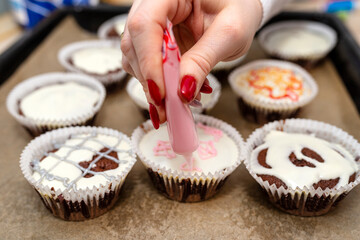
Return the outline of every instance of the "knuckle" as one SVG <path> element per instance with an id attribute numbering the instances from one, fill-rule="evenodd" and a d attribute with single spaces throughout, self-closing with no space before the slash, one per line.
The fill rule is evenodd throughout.
<path id="1" fill-rule="evenodd" d="M 145 17 L 141 14 L 137 14 L 133 16 L 129 19 L 128 24 L 128 29 L 130 33 L 131 34 L 135 34 L 141 32 L 143 30 L 145 21 Z"/>
<path id="2" fill-rule="evenodd" d="M 202 72 L 202 75 L 206 76 L 211 70 L 212 66 L 210 62 L 207 57 L 202 55 L 202 54 L 195 53 L 191 55 L 190 58 L 199 68 Z"/>
<path id="3" fill-rule="evenodd" d="M 121 39 L 121 41 L 120 46 L 121 50 L 125 56 L 129 55 L 130 51 L 131 51 L 132 45 L 129 37 L 125 36 Z"/>

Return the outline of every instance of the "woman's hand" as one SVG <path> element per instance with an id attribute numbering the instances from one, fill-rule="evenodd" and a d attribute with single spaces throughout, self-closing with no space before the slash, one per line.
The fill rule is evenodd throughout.
<path id="1" fill-rule="evenodd" d="M 205 78 L 218 61 L 227 61 L 235 59 L 243 55 L 250 48 L 254 35 L 260 24 L 262 16 L 262 8 L 259 0 L 135 0 L 129 14 L 126 26 L 121 42 L 121 48 L 124 56 L 122 62 L 124 69 L 135 77 L 141 82 L 149 104 L 149 112 L 155 128 L 166 121 L 164 104 L 165 91 L 162 67 L 162 50 L 163 33 L 168 18 L 173 24 L 175 37 L 182 54 L 180 68 L 179 95 L 185 103 L 189 103 L 200 96 L 200 92 L 211 93 L 212 90 Z"/>

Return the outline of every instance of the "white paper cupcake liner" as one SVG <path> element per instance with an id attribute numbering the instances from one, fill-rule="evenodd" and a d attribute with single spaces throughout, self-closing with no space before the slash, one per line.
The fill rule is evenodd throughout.
<path id="1" fill-rule="evenodd" d="M 98 127 L 69 127 L 55 130 L 44 134 L 34 139 L 26 146 L 21 155 L 20 160 L 20 167 L 23 174 L 26 179 L 34 188 L 38 192 L 46 207 L 56 216 L 68 220 L 82 220 L 96 217 L 106 212 L 117 200 L 121 187 L 124 182 L 127 175 L 129 173 L 136 161 L 136 155 L 132 150 L 130 153 L 131 158 L 127 164 L 128 166 L 112 180 L 108 180 L 105 185 L 95 186 L 91 188 L 81 189 L 75 191 L 72 189 L 67 190 L 53 189 L 38 182 L 32 177 L 33 172 L 30 163 L 35 159 L 40 159 L 45 153 L 54 149 L 53 143 L 65 142 L 72 134 L 83 134 L 95 132 L 99 134 L 109 135 L 121 138 L 130 144 L 130 139 L 124 134 L 113 129 Z"/>
<path id="2" fill-rule="evenodd" d="M 235 93 L 240 98 L 248 105 L 252 108 L 259 112 L 266 114 L 272 113 L 274 112 L 279 114 L 285 116 L 292 113 L 311 102 L 316 96 L 318 92 L 318 87 L 315 81 L 309 73 L 298 65 L 289 62 L 274 60 L 258 60 L 249 63 L 241 67 L 236 69 L 230 74 L 228 79 L 230 85 L 232 89 Z M 288 101 L 257 98 L 246 89 L 239 87 L 236 82 L 238 75 L 242 74 L 262 67 L 277 67 L 290 70 L 302 77 L 305 84 L 312 91 L 307 95 L 302 96 L 297 102 Z"/>
<path id="3" fill-rule="evenodd" d="M 90 76 L 97 79 L 107 87 L 110 85 L 121 82 L 127 75 L 126 71 L 122 69 L 118 71 L 101 75 L 94 74 L 88 73 L 76 67 L 69 62 L 73 53 L 82 49 L 96 47 L 94 48 L 111 47 L 120 49 L 120 42 L 116 41 L 106 40 L 91 40 L 85 41 L 75 42 L 67 45 L 60 49 L 58 53 L 58 60 L 63 67 L 68 71 L 82 74 Z"/>
<path id="4" fill-rule="evenodd" d="M 145 167 L 147 168 L 150 176 L 153 181 L 154 185 L 168 197 L 175 200 L 183 202 L 193 202 L 205 200 L 213 196 L 216 192 L 224 183 L 226 179 L 240 164 L 243 158 L 243 154 L 244 142 L 237 130 L 228 124 L 220 120 L 208 116 L 195 114 L 194 117 L 196 122 L 204 123 L 205 125 L 220 129 L 230 137 L 235 142 L 238 149 L 238 155 L 235 163 L 227 168 L 219 170 L 214 173 L 200 173 L 196 172 L 195 174 L 179 170 L 163 167 L 150 159 L 143 155 L 139 148 L 139 143 L 146 133 L 154 129 L 150 120 L 145 122 L 135 129 L 132 135 L 132 146 Z"/>
<path id="5" fill-rule="evenodd" d="M 222 61 L 216 64 L 212 70 L 212 71 L 216 72 L 217 71 L 225 70 L 229 70 L 237 66 L 242 62 L 243 62 L 247 55 L 247 53 L 242 56 L 234 60 L 225 62 Z"/>
<path id="6" fill-rule="evenodd" d="M 211 88 L 212 86 L 213 91 L 211 94 L 211 100 L 207 102 L 208 103 L 202 105 L 202 107 L 194 107 L 190 106 L 191 111 L 194 113 L 198 114 L 205 113 L 210 110 L 215 106 L 218 101 L 221 94 L 221 85 L 215 76 L 211 74 L 210 74 L 206 77 L 209 81 Z M 131 99 L 132 99 L 141 110 L 145 110 L 148 111 L 149 106 L 147 100 L 140 97 L 135 93 L 133 89 L 139 85 L 140 85 L 139 81 L 134 77 L 132 77 L 128 82 L 126 88 L 126 90 Z"/>
<path id="7" fill-rule="evenodd" d="M 278 189 L 275 184 L 270 185 L 268 181 L 262 180 L 256 173 L 252 171 L 250 159 L 251 153 L 255 148 L 263 143 L 266 135 L 272 130 L 278 130 L 290 133 L 296 133 L 313 134 L 317 137 L 333 143 L 339 144 L 352 154 L 360 168 L 360 162 L 357 160 L 360 155 L 360 144 L 350 135 L 337 127 L 318 121 L 303 119 L 287 119 L 285 120 L 272 122 L 267 124 L 262 127 L 255 130 L 248 138 L 246 142 L 246 146 L 244 151 L 245 165 L 251 175 L 269 195 L 271 202 L 281 209 L 292 214 L 304 216 L 315 216 L 325 214 L 350 192 L 353 188 L 359 184 L 360 180 L 360 171 L 357 172 L 355 181 L 339 188 L 321 190 L 321 188 L 315 189 L 313 186 L 309 187 L 297 187 L 295 190 L 290 187 L 286 189 L 282 186 Z"/>
<path id="8" fill-rule="evenodd" d="M 38 135 L 46 131 L 62 127 L 80 125 L 84 125 L 90 123 L 99 111 L 104 101 L 106 94 L 105 88 L 94 78 L 84 75 L 73 73 L 66 73 L 55 72 L 51 73 L 46 73 L 32 77 L 18 84 L 8 95 L 6 105 L 10 114 L 34 136 Z M 26 117 L 19 112 L 19 103 L 25 96 L 37 89 L 42 87 L 65 82 L 75 82 L 89 87 L 95 90 L 99 93 L 99 100 L 90 112 L 85 112 L 76 116 L 69 117 L 58 119 L 47 119 L 39 118 L 35 119 Z"/>
<path id="9" fill-rule="evenodd" d="M 128 15 L 129 14 L 123 14 L 112 18 L 106 21 L 102 24 L 100 26 L 97 32 L 98 37 L 101 39 L 113 39 L 121 41 L 120 40 L 120 36 L 118 37 L 109 37 L 108 35 L 117 22 L 123 22 L 125 25 Z M 119 36 L 121 34 L 120 32 Z"/>
<path id="10" fill-rule="evenodd" d="M 306 64 L 306 62 L 317 61 L 325 57 L 335 46 L 337 42 L 337 35 L 335 31 L 330 27 L 324 24 L 318 22 L 310 21 L 305 21 L 295 20 L 293 21 L 283 21 L 272 24 L 264 28 L 259 34 L 258 38 L 261 46 L 269 55 L 286 60 L 291 61 L 297 62 L 302 61 L 306 61 L 302 64 Z M 296 29 L 302 29 L 307 30 L 311 32 L 315 32 L 325 37 L 329 42 L 328 48 L 322 51 L 315 51 L 311 54 L 303 54 L 295 55 L 290 53 L 284 52 L 279 51 L 272 46 L 268 39 L 271 35 L 278 31 L 284 31 L 287 29 L 293 30 Z"/>

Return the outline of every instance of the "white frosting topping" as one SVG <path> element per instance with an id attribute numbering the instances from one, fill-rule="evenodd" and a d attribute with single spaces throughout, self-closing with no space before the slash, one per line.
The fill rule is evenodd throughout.
<path id="1" fill-rule="evenodd" d="M 113 47 L 89 47 L 77 51 L 73 53 L 71 57 L 74 65 L 78 68 L 88 73 L 103 75 L 108 73 L 112 71 L 116 71 L 122 67 L 121 61 L 122 59 L 122 53 L 120 49 Z"/>
<path id="2" fill-rule="evenodd" d="M 142 86 L 138 80 L 136 84 L 135 83 L 131 91 L 132 97 L 136 99 L 137 101 L 137 102 L 141 103 L 141 107 L 148 109 L 148 104 L 145 93 Z M 210 94 L 201 94 L 201 98 L 200 102 L 201 102 L 203 106 L 207 106 L 210 102 L 212 99 L 214 91 Z M 192 109 L 195 107 L 190 106 L 190 109 Z"/>
<path id="3" fill-rule="evenodd" d="M 202 172 L 206 174 L 210 173 L 214 174 L 215 172 L 231 166 L 235 164 L 238 158 L 238 149 L 234 140 L 218 129 L 205 127 L 207 126 L 196 124 L 200 145 L 198 150 L 193 153 L 193 169 L 192 174 L 198 173 Z M 152 130 L 145 135 L 141 140 L 139 144 L 139 148 L 142 154 L 152 162 L 168 169 L 183 171 L 188 171 L 191 169 L 184 170 L 184 168 L 188 168 L 184 156 L 175 154 L 172 150 L 169 141 L 168 131 L 166 125 L 162 125 L 158 130 Z M 154 151 L 156 149 L 159 151 Z"/>
<path id="4" fill-rule="evenodd" d="M 85 113 L 91 112 L 94 106 L 99 100 L 100 94 L 91 88 L 74 82 L 69 82 L 65 83 L 54 84 L 42 87 L 32 92 L 23 98 L 20 103 L 20 109 L 25 117 L 28 117 L 34 119 L 57 119 L 72 118 Z"/>
<path id="5" fill-rule="evenodd" d="M 120 137 L 111 136 L 93 133 L 94 134 L 86 134 L 74 135 L 63 144 L 55 144 L 53 148 L 58 149 L 55 153 L 43 154 L 48 155 L 41 162 L 40 159 L 35 159 L 32 163 L 34 172 L 32 177 L 43 185 L 51 188 L 63 190 L 68 189 L 76 191 L 76 190 L 96 187 L 100 187 L 101 184 L 104 185 L 110 180 L 119 175 L 131 164 L 131 147 L 129 142 Z M 89 166 L 86 171 L 82 171 L 79 163 L 85 161 L 91 161 L 95 155 L 102 155 L 106 158 L 119 164 L 117 168 L 100 172 L 94 172 L 89 169 L 95 166 L 100 157 L 94 159 L 94 161 Z M 112 151 L 117 152 L 119 160 L 108 155 Z M 88 178 L 82 177 L 91 172 L 94 176 Z M 103 148 L 108 148 L 110 151 L 99 153 Z"/>
<path id="6" fill-rule="evenodd" d="M 265 143 L 257 147 L 251 154 L 251 158 L 250 163 L 252 171 L 257 174 L 263 174 L 275 176 L 281 180 L 289 187 L 293 189 L 297 187 L 301 188 L 305 186 L 309 188 L 321 180 L 327 180 L 341 178 L 335 188 L 338 188 L 347 184 L 351 175 L 358 171 L 358 167 L 352 155 L 344 148 L 338 144 L 331 143 L 315 137 L 316 136 L 294 133 L 289 133 L 278 131 L 271 131 L 265 138 Z M 314 167 L 298 167 L 289 160 L 289 155 L 293 152 L 298 160 L 304 160 L 316 166 Z M 306 156 L 301 152 L 303 148 L 307 148 L 318 154 L 325 162 L 320 162 L 312 158 Z M 263 149 L 267 149 L 266 164 L 272 168 L 266 168 L 260 165 L 258 161 L 258 155 Z"/>
<path id="7" fill-rule="evenodd" d="M 297 55 L 309 55 L 324 52 L 329 49 L 331 42 L 325 36 L 320 33 L 307 29 L 300 29 L 302 28 L 292 29 L 286 28 L 282 30 L 278 30 L 270 34 L 267 39 L 267 45 L 276 51 L 283 54 L 299 56 Z"/>
<path id="8" fill-rule="evenodd" d="M 120 20 L 116 22 L 114 26 L 115 30 L 119 36 L 122 34 L 125 28 L 126 23 L 126 19 L 122 19 L 124 20 Z"/>

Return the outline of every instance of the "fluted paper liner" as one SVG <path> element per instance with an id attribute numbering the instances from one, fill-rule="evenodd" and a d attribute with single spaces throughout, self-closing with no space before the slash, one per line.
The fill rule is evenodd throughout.
<path id="1" fill-rule="evenodd" d="M 316 96 L 318 92 L 318 87 L 315 81 L 312 77 L 306 70 L 295 64 L 288 62 L 284 61 L 272 60 L 258 60 L 249 63 L 241 67 L 236 69 L 230 74 L 228 79 L 231 87 L 234 92 L 248 105 L 256 110 L 256 111 L 265 115 L 273 113 L 277 113 L 284 118 L 291 116 L 295 112 L 300 108 L 306 105 L 312 101 Z M 302 96 L 298 101 L 294 102 L 290 101 L 286 102 L 279 100 L 275 101 L 270 99 L 257 98 L 252 95 L 247 89 L 244 89 L 237 85 L 236 81 L 238 75 L 248 72 L 255 69 L 261 68 L 263 67 L 277 67 L 290 70 L 302 77 L 304 82 L 309 86 L 311 92 L 307 95 Z"/>
<path id="2" fill-rule="evenodd" d="M 97 79 L 107 87 L 112 84 L 121 82 L 125 78 L 127 74 L 122 68 L 118 71 L 109 73 L 102 75 L 88 73 L 78 68 L 69 62 L 73 53 L 82 49 L 91 48 L 111 47 L 115 48 L 120 49 L 120 41 L 102 40 L 89 40 L 85 41 L 76 42 L 69 44 L 60 49 L 58 53 L 58 60 L 62 66 L 70 72 L 78 73 L 90 76 Z"/>
<path id="3" fill-rule="evenodd" d="M 52 73 L 47 73 L 35 76 L 24 81 L 15 86 L 15 88 L 8 94 L 6 105 L 10 114 L 34 136 L 39 135 L 44 132 L 62 127 L 80 125 L 90 124 L 100 109 L 104 101 L 106 94 L 105 88 L 95 79 L 85 75 L 73 73 L 68 73 L 54 72 Z M 26 96 L 37 89 L 43 87 L 66 82 L 75 82 L 89 87 L 99 93 L 99 99 L 98 101 L 91 111 L 75 116 L 58 119 L 40 118 L 33 119 L 20 114 L 19 111 L 19 102 Z"/>
<path id="4" fill-rule="evenodd" d="M 325 57 L 335 46 L 337 42 L 337 36 L 335 31 L 330 27 L 326 25 L 319 22 L 311 21 L 295 20 L 293 21 L 283 21 L 272 24 L 264 28 L 259 34 L 258 38 L 261 46 L 269 55 L 277 57 L 285 60 L 297 62 L 303 62 L 302 66 L 303 65 L 309 65 L 306 63 L 318 61 Z M 277 31 L 285 31 L 285 29 L 290 29 L 290 30 L 299 28 L 300 27 L 316 33 L 325 37 L 329 41 L 329 45 L 327 49 L 323 51 L 315 51 L 311 54 L 306 54 L 294 55 L 289 53 L 283 52 L 278 52 L 270 43 L 269 45 L 268 37 L 272 34 Z"/>
<path id="5" fill-rule="evenodd" d="M 245 165 L 252 177 L 259 183 L 262 188 L 266 190 L 271 202 L 280 209 L 289 213 L 302 216 L 316 216 L 325 214 L 349 193 L 351 189 L 358 185 L 360 181 L 360 175 L 358 170 L 355 181 L 344 186 L 337 188 L 323 190 L 320 188 L 315 189 L 313 186 L 309 187 L 302 187 L 300 186 L 295 189 L 290 188 L 286 189 L 282 186 L 278 189 L 275 184 L 270 185 L 268 181 L 262 180 L 251 168 L 250 156 L 253 149 L 262 144 L 266 135 L 272 130 L 278 130 L 291 133 L 315 134 L 315 136 L 330 142 L 339 144 L 351 153 L 356 162 L 360 154 L 360 144 L 350 135 L 337 127 L 318 121 L 303 119 L 287 119 L 285 120 L 272 122 L 265 125 L 261 128 L 256 129 L 247 139 L 244 153 L 245 161 Z M 360 162 L 357 163 L 360 168 Z"/>
<path id="6" fill-rule="evenodd" d="M 218 101 L 221 94 L 221 85 L 215 76 L 211 74 L 210 74 L 206 76 L 213 90 L 211 98 L 209 102 L 205 104 L 202 105 L 202 107 L 194 107 L 190 106 L 191 111 L 194 113 L 198 114 L 205 113 L 210 110 L 215 106 Z M 139 84 L 137 79 L 134 77 L 132 77 L 127 84 L 126 89 L 127 92 L 130 97 L 136 104 L 141 110 L 145 110 L 148 111 L 149 106 L 147 102 L 143 101 L 142 101 L 135 96 L 134 97 L 134 92 L 131 90 L 138 84 Z"/>
<path id="7" fill-rule="evenodd" d="M 128 15 L 129 14 L 121 14 L 110 19 L 101 24 L 97 32 L 98 37 L 101 39 L 116 39 L 120 41 L 120 35 L 118 38 L 114 37 L 109 37 L 108 34 L 110 30 L 114 27 L 116 23 L 121 21 L 126 22 Z"/>
<path id="8" fill-rule="evenodd" d="M 195 202 L 205 200 L 213 196 L 221 187 L 224 183 L 226 179 L 240 164 L 243 158 L 243 154 L 244 142 L 241 136 L 235 128 L 224 122 L 215 118 L 208 116 L 195 114 L 194 117 L 196 122 L 200 122 L 208 126 L 220 129 L 232 139 L 233 139 L 238 149 L 238 156 L 235 163 L 227 168 L 218 170 L 214 173 L 206 173 L 202 172 L 193 174 L 189 172 L 163 167 L 142 154 L 139 148 L 139 144 L 144 135 L 148 132 L 154 129 L 150 120 L 145 122 L 135 129 L 132 135 L 132 145 L 142 163 L 148 170 L 150 176 L 155 186 L 166 196 L 171 199 L 183 202 Z"/>
<path id="9" fill-rule="evenodd" d="M 216 72 L 217 71 L 225 70 L 229 70 L 237 66 L 242 62 L 243 62 L 247 55 L 247 53 L 242 56 L 234 60 L 230 61 L 222 61 L 217 63 L 212 70 L 212 71 Z"/>
<path id="10" fill-rule="evenodd" d="M 136 154 L 131 150 L 128 165 L 123 171 L 112 180 L 107 180 L 106 185 L 95 186 L 91 188 L 81 189 L 75 191 L 72 189 L 63 190 L 57 189 L 53 189 L 38 182 L 32 177 L 33 172 L 31 168 L 30 164 L 34 159 L 43 157 L 45 153 L 54 149 L 53 143 L 65 142 L 72 134 L 82 134 L 91 133 L 95 130 L 97 134 L 102 134 L 111 136 L 120 137 L 130 144 L 130 139 L 124 134 L 113 129 L 98 127 L 69 127 L 55 130 L 44 134 L 34 139 L 26 146 L 21 155 L 20 160 L 20 167 L 23 174 L 26 179 L 34 188 L 42 199 L 45 206 L 49 209 L 52 214 L 65 220 L 83 220 L 96 217 L 108 211 L 115 203 L 118 198 L 121 188 L 128 173 L 129 173 L 136 161 Z"/>

